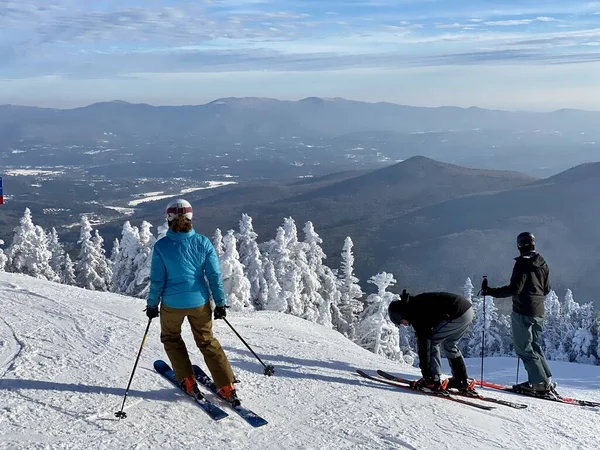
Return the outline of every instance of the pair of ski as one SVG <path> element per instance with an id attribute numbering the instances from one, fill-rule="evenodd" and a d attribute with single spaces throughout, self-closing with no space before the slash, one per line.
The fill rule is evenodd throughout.
<path id="1" fill-rule="evenodd" d="M 527 408 L 526 404 L 512 402 L 492 397 L 485 396 L 479 393 L 467 394 L 456 391 L 450 391 L 438 392 L 427 390 L 415 390 L 410 386 L 411 380 L 406 379 L 392 375 L 379 369 L 377 372 L 380 377 L 372 376 L 361 370 L 357 370 L 358 374 L 366 378 L 402 389 L 409 390 L 418 393 L 426 395 L 434 396 L 477 408 L 484 410 L 491 410 L 495 409 L 493 406 L 485 405 L 467 400 L 462 397 L 466 397 L 506 406 L 517 409 Z"/>
<path id="2" fill-rule="evenodd" d="M 550 395 L 546 394 L 538 394 L 526 392 L 515 388 L 511 386 L 507 386 L 484 381 L 483 383 L 479 380 L 475 380 L 476 387 L 482 385 L 485 387 L 502 391 L 516 394 L 529 396 L 535 398 L 563 403 L 577 406 L 596 407 L 600 407 L 600 402 L 596 402 L 571 398 L 567 397 L 561 396 L 554 392 Z"/>
<path id="3" fill-rule="evenodd" d="M 214 420 L 218 421 L 230 415 L 214 403 L 207 399 L 204 395 L 197 397 L 187 394 L 177 380 L 173 370 L 164 360 L 158 360 L 154 362 L 154 367 L 156 371 L 173 384 L 180 389 L 188 396 L 204 411 Z M 240 405 L 235 405 L 228 402 L 220 397 L 217 397 L 224 402 L 228 403 L 230 407 L 234 409 L 237 414 L 253 427 L 260 427 L 268 423 L 266 420 L 247 408 Z M 217 387 L 210 377 L 198 365 L 192 365 L 196 380 L 214 394 L 217 395 Z"/>

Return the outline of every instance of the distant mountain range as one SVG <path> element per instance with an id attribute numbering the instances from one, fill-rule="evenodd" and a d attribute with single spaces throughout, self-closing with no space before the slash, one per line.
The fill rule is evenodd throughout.
<path id="1" fill-rule="evenodd" d="M 117 101 L 98 103 L 79 108 L 65 110 L 5 105 L 0 107 L 0 128 L 5 136 L 32 139 L 65 136 L 74 139 L 96 137 L 104 132 L 143 137 L 174 135 L 187 135 L 218 140 L 242 137 L 257 138 L 273 136 L 314 135 L 329 137 L 358 132 L 387 131 L 402 133 L 471 130 L 475 129 L 532 132 L 586 132 L 598 134 L 597 124 L 600 119 L 600 112 L 564 109 L 548 113 L 499 111 L 479 108 L 441 107 L 415 107 L 384 102 L 369 103 L 338 98 L 328 99 L 312 97 L 297 101 L 287 101 L 265 98 L 222 98 L 203 105 L 191 106 L 155 106 Z"/>
<path id="2" fill-rule="evenodd" d="M 300 231 L 305 221 L 311 220 L 324 240 L 324 247 L 333 268 L 339 264 L 338 256 L 346 235 L 351 236 L 355 244 L 356 270 L 362 281 L 380 271 L 394 272 L 400 287 L 415 291 L 441 289 L 458 292 L 468 275 L 476 286 L 486 274 L 493 285 L 508 283 L 517 251 L 515 241 L 517 234 L 526 230 L 536 234 L 540 250 L 550 263 L 553 286 L 561 296 L 567 288 L 573 289 L 577 300 L 599 302 L 595 275 L 600 271 L 600 235 L 597 231 L 600 220 L 597 198 L 600 187 L 600 163 L 583 164 L 549 178 L 540 179 L 512 172 L 471 169 L 445 163 L 418 156 L 385 168 L 366 173 L 345 173 L 305 182 L 300 193 L 297 184 L 228 187 L 216 192 L 187 196 L 194 206 L 198 231 L 211 235 L 216 228 L 236 228 L 242 211 L 252 215 L 260 240 L 271 239 L 284 217 L 295 217 Z M 144 218 L 160 224 L 161 205 L 145 204 L 136 219 Z"/>

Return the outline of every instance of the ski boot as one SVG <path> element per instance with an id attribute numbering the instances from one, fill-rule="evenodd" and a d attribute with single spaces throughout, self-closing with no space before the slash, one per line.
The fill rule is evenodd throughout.
<path id="1" fill-rule="evenodd" d="M 554 388 L 555 385 L 546 381 L 544 381 L 537 383 L 532 383 L 528 381 L 519 384 L 513 385 L 513 389 L 517 392 L 527 395 L 538 397 L 547 398 L 552 399 L 557 397 L 557 394 Z"/>
<path id="2" fill-rule="evenodd" d="M 222 398 L 235 407 L 241 405 L 241 402 L 237 395 L 236 391 L 233 384 L 229 384 L 218 389 L 217 394 Z"/>
<path id="3" fill-rule="evenodd" d="M 198 387 L 196 380 L 194 376 L 190 376 L 183 379 L 180 384 L 185 392 L 189 395 L 195 398 L 199 399 L 204 398 Z"/>
<path id="4" fill-rule="evenodd" d="M 466 395 L 475 396 L 479 395 L 475 388 L 475 380 L 471 379 L 466 379 L 460 380 L 453 377 L 448 380 L 447 390 L 454 389 L 461 393 Z"/>

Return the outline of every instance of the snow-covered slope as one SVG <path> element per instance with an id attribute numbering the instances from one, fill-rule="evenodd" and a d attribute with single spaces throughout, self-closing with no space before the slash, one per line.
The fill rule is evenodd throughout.
<path id="1" fill-rule="evenodd" d="M 224 346 L 241 381 L 237 390 L 246 405 L 263 415 L 271 423 L 255 430 L 233 413 L 221 422 L 213 422 L 197 407 L 152 370 L 153 360 L 166 357 L 159 340 L 159 323 L 153 323 L 126 405 L 128 419 L 115 420 L 146 323 L 141 300 L 54 284 L 19 275 L 0 273 L 0 448 L 163 449 L 359 449 L 436 448 L 461 449 L 503 448 L 512 449 L 597 448 L 600 411 L 519 397 L 531 406 L 521 411 L 501 407 L 488 412 L 421 395 L 402 392 L 360 378 L 354 374 L 356 368 L 371 369 L 380 368 L 414 377 L 416 370 L 384 359 L 354 345 L 335 332 L 292 316 L 276 313 L 229 314 L 232 323 L 266 361 L 275 365 L 274 377 L 263 376 L 261 366 L 223 322 L 216 322 L 216 334 Z M 600 400 L 600 367 L 551 363 L 562 392 L 570 396 Z M 514 381 L 515 359 L 505 358 L 486 361 L 486 379 L 499 382 Z M 195 361 L 203 365 L 198 350 L 189 346 Z M 478 360 L 472 361 L 472 375 L 478 375 Z M 514 399 L 508 394 L 493 392 L 489 394 Z M 187 328 L 184 338 L 191 344 L 191 336 Z"/>

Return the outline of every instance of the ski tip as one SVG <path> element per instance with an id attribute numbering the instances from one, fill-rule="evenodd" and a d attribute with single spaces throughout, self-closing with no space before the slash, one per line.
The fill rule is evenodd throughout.
<path id="1" fill-rule="evenodd" d="M 164 372 L 164 371 L 169 369 L 170 367 L 165 361 L 161 360 L 156 360 L 153 365 L 156 371 L 157 370 L 159 372 Z"/>

